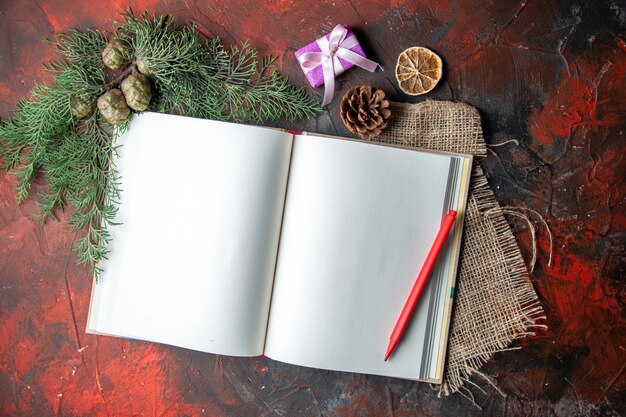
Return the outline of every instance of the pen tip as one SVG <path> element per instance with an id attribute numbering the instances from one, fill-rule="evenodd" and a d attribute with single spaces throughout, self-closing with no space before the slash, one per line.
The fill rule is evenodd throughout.
<path id="1" fill-rule="evenodd" d="M 387 361 L 391 354 L 393 350 L 394 346 L 393 342 L 392 344 L 391 342 L 390 345 L 389 345 L 386 353 L 384 359 L 384 361 Z"/>

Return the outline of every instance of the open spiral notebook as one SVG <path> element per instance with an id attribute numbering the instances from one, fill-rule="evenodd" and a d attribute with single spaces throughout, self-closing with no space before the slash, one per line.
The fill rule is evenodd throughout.
<path id="1" fill-rule="evenodd" d="M 117 164 L 121 177 L 121 200 L 112 234 L 109 259 L 102 263 L 103 272 L 93 288 L 86 332 L 145 340 L 223 355 L 246 356 L 265 355 L 276 360 L 304 366 L 441 383 L 471 166 L 471 156 L 420 151 L 312 134 L 293 134 L 280 130 L 146 112 L 134 118 L 127 132 L 120 137 Z M 383 360 L 390 334 L 443 218 L 451 208 L 460 213 L 400 344 L 388 362 Z"/>

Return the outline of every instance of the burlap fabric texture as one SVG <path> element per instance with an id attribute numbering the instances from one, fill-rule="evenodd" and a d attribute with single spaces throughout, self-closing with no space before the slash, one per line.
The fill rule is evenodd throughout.
<path id="1" fill-rule="evenodd" d="M 443 395 L 459 392 L 473 399 L 472 392 L 467 385 L 478 386 L 469 379 L 473 375 L 482 376 L 485 380 L 491 382 L 489 378 L 478 370 L 497 352 L 508 349 L 513 340 L 534 334 L 536 328 L 545 328 L 545 317 L 513 234 L 477 160 L 487 155 L 487 146 L 483 136 L 479 112 L 473 107 L 460 103 L 427 101 L 417 104 L 392 103 L 392 119 L 388 128 L 375 141 L 417 148 L 472 154 L 475 158 L 466 213 L 463 239 L 450 334 L 443 384 L 439 388 Z"/>

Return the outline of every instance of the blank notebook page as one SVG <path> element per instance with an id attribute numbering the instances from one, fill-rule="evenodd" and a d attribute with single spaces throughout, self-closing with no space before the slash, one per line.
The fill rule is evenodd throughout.
<path id="1" fill-rule="evenodd" d="M 441 223 L 452 156 L 410 151 L 365 143 L 311 136 L 295 136 L 294 146 L 265 353 L 271 358 L 304 366 L 415 379 L 420 378 L 421 361 L 427 329 L 429 298 L 424 296 L 416 308 L 411 324 L 390 361 L 383 361 L 390 334 Z"/>
<path id="2" fill-rule="evenodd" d="M 127 133 L 122 136 L 118 166 L 122 181 L 121 203 L 116 219 L 122 225 L 109 227 L 113 237 L 109 259 L 101 264 L 104 271 L 94 286 L 87 331 L 153 341 L 220 354 L 253 356 L 262 354 L 263 349 L 292 141 L 292 135 L 275 130 L 153 113 L 145 113 L 134 118 Z"/>

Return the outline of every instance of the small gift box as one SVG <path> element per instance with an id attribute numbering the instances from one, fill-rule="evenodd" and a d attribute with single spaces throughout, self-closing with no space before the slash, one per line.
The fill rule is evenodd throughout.
<path id="1" fill-rule="evenodd" d="M 300 56 L 308 52 L 312 52 L 323 53 L 323 47 L 328 48 L 331 32 L 322 37 L 299 49 L 295 53 L 296 58 L 300 61 Z M 308 81 L 313 88 L 316 88 L 324 84 L 322 67 L 320 62 L 320 65 L 309 69 L 302 68 Z M 361 46 L 349 26 L 345 25 L 338 25 L 346 30 L 346 35 L 345 40 L 348 40 L 354 36 L 354 46 L 348 49 L 365 58 L 365 54 Z M 342 58 L 338 58 L 334 70 L 335 76 L 337 76 L 356 65 Z"/>
<path id="2" fill-rule="evenodd" d="M 307 79 L 314 89 L 325 84 L 325 91 L 323 105 L 329 104 L 334 93 L 334 77 L 341 74 L 356 65 L 369 71 L 374 72 L 378 64 L 366 58 L 363 50 L 352 30 L 346 25 L 337 25 L 331 32 L 296 51 L 295 55 Z"/>

